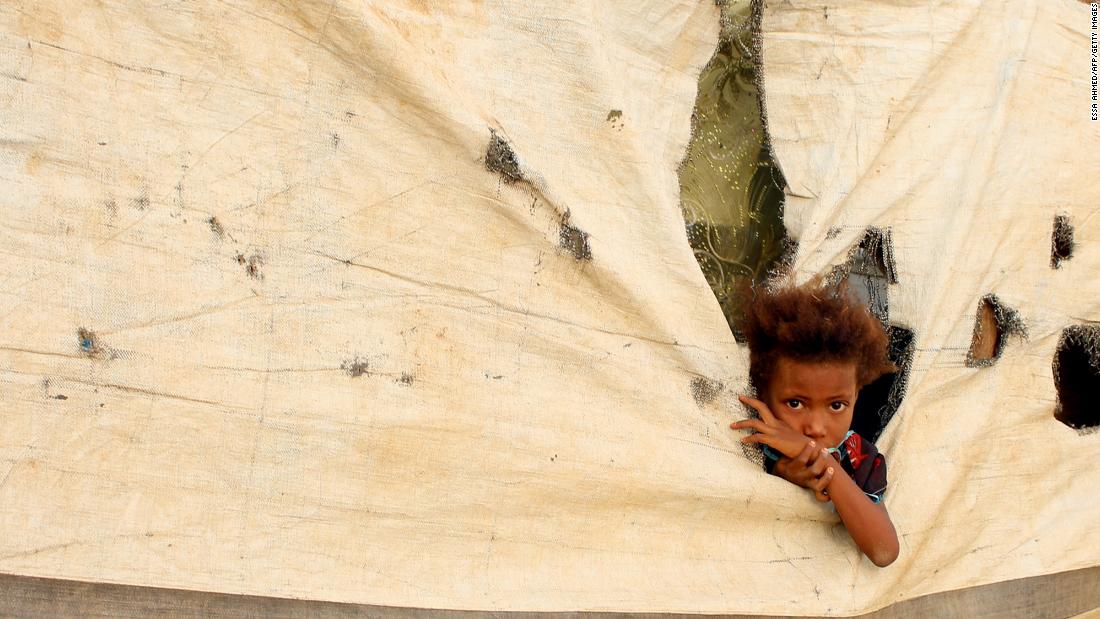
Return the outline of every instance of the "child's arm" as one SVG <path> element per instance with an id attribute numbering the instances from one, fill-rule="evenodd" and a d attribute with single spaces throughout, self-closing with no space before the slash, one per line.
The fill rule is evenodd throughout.
<path id="1" fill-rule="evenodd" d="M 884 506 L 873 503 L 824 447 L 813 460 L 805 451 L 810 439 L 796 432 L 775 417 L 764 402 L 741 395 L 741 401 L 758 411 L 761 418 L 744 420 L 731 424 L 732 429 L 752 429 L 758 432 L 742 438 L 742 443 L 767 445 L 791 459 L 785 466 L 789 467 L 783 477 L 797 485 L 804 485 L 795 480 L 804 476 L 806 465 L 811 468 L 811 472 L 822 471 L 818 477 L 804 486 L 814 491 L 819 500 L 832 500 L 852 539 L 864 554 L 877 566 L 884 567 L 894 561 L 900 552 L 895 530 Z"/>
<path id="2" fill-rule="evenodd" d="M 818 448 L 815 441 L 810 440 L 800 454 L 794 458 L 782 457 L 774 464 L 771 473 L 797 485 L 812 490 L 819 501 L 826 502 L 830 500 L 825 491 L 831 481 L 834 474 L 829 467 L 833 460 L 819 457 L 824 452 Z"/>
<path id="3" fill-rule="evenodd" d="M 895 530 L 888 513 L 883 505 L 873 503 L 840 466 L 827 450 L 823 450 L 817 460 L 826 459 L 829 464 L 826 470 L 835 472 L 832 479 L 828 484 L 825 492 L 832 501 L 853 540 L 863 553 L 878 567 L 884 567 L 892 563 L 899 555 L 899 544 Z"/>

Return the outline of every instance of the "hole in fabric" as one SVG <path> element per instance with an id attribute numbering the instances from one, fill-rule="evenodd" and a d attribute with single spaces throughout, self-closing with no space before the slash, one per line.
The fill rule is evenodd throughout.
<path id="1" fill-rule="evenodd" d="M 84 327 L 78 327 L 77 334 L 79 348 L 83 356 L 91 359 L 104 360 L 111 360 L 119 358 L 119 352 L 104 343 L 97 333 Z"/>
<path id="2" fill-rule="evenodd" d="M 859 242 L 849 252 L 845 262 L 833 268 L 827 279 L 844 290 L 853 300 L 862 304 L 883 324 L 889 340 L 888 357 L 899 368 L 897 372 L 886 374 L 861 389 L 853 415 L 852 429 L 871 442 L 876 440 L 899 408 L 904 398 L 914 351 L 915 333 L 908 328 L 889 323 L 888 287 L 898 281 L 890 230 L 886 228 L 869 227 Z"/>
<path id="3" fill-rule="evenodd" d="M 1100 325 L 1073 325 L 1063 330 L 1056 351 L 1052 367 L 1058 402 L 1054 415 L 1055 419 L 1074 429 L 1084 429 L 1100 427 L 1100 405 L 1096 402 L 1100 391 Z"/>
<path id="4" fill-rule="evenodd" d="M 96 333 L 81 326 L 77 332 L 78 339 L 81 352 L 86 356 L 92 358 L 101 358 L 105 352 L 105 348 L 100 342 Z"/>
<path id="5" fill-rule="evenodd" d="M 896 265 L 894 261 L 891 236 L 889 229 L 870 227 L 865 233 L 858 245 L 852 248 L 845 264 L 835 267 L 831 276 L 832 281 L 846 281 L 849 294 L 869 308 L 871 312 L 885 324 L 888 320 L 888 285 L 897 283 Z"/>
<path id="6" fill-rule="evenodd" d="M 1007 336 L 1013 335 L 1026 336 L 1026 328 L 1017 311 L 1004 305 L 995 295 L 990 294 L 982 298 L 979 302 L 971 345 L 966 362 L 967 367 L 982 367 L 992 365 L 1002 354 Z"/>
<path id="7" fill-rule="evenodd" d="M 1057 215 L 1054 220 L 1052 236 L 1051 261 L 1051 267 L 1056 269 L 1060 267 L 1062 262 L 1071 258 L 1073 254 L 1074 246 L 1074 230 L 1067 215 Z"/>
<path id="8" fill-rule="evenodd" d="M 983 299 L 979 306 L 971 346 L 966 364 L 971 366 L 991 362 L 997 355 L 998 350 L 1001 346 L 1001 333 L 997 324 L 992 304 Z"/>
<path id="9" fill-rule="evenodd" d="M 886 374 L 864 387 L 858 396 L 853 414 L 852 429 L 863 437 L 872 442 L 876 441 L 896 412 L 904 399 L 913 358 L 915 339 L 913 330 L 897 325 L 888 325 L 887 330 L 889 341 L 889 358 L 898 368 L 897 372 Z"/>
<path id="10" fill-rule="evenodd" d="M 591 260 L 592 256 L 588 233 L 570 224 L 570 214 L 567 210 L 561 220 L 559 232 L 559 246 L 567 251 L 577 260 Z"/>
<path id="11" fill-rule="evenodd" d="M 693 115 L 691 140 L 679 170 L 682 212 L 685 220 L 687 236 L 705 278 L 714 293 L 735 336 L 742 339 L 736 327 L 743 315 L 744 291 L 781 271 L 790 263 L 797 248 L 784 227 L 782 218 L 784 179 L 772 157 L 762 105 L 758 66 L 759 52 L 757 34 L 761 8 L 758 3 L 727 3 L 722 3 L 722 30 L 715 54 L 701 72 Z"/>
<path id="12" fill-rule="evenodd" d="M 509 143 L 492 129 L 490 129 L 491 134 L 485 157 L 485 165 L 488 170 L 499 174 L 504 182 L 510 184 L 523 179 L 516 156 Z"/>
<path id="13" fill-rule="evenodd" d="M 898 284 L 896 265 L 893 252 L 890 228 L 869 227 L 866 231 L 858 246 L 860 262 L 853 262 L 852 272 L 860 272 L 873 273 L 877 276 L 885 278 L 888 284 Z"/>

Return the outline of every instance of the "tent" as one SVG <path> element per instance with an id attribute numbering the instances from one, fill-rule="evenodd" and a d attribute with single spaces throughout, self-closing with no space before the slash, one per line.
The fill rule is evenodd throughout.
<path id="1" fill-rule="evenodd" d="M 759 191 L 781 193 L 783 226 L 768 228 L 791 279 L 831 272 L 861 276 L 891 324 L 911 334 L 905 374 L 877 444 L 890 458 L 889 508 L 903 545 L 898 562 L 882 570 L 861 559 L 829 507 L 763 471 L 727 425 L 746 414 L 735 398 L 747 388 L 747 351 L 733 335 L 686 229 L 680 181 L 699 122 L 700 77 L 751 6 L 676 0 L 480 2 L 309 0 L 17 1 L 0 4 L 0 140 L 4 255 L 0 301 L 0 572 L 10 613 L 103 603 L 116 615 L 147 599 L 142 611 L 257 603 L 309 614 L 338 608 L 404 616 L 438 611 L 576 611 L 848 616 L 888 608 L 953 608 L 949 592 L 985 592 L 968 600 L 1060 616 L 1099 607 L 1097 411 L 1087 405 L 1097 372 L 1099 187 L 1089 179 L 1100 136 L 1090 116 L 1089 36 L 1095 36 L 1095 9 L 1077 0 L 772 2 L 757 5 L 749 39 L 764 117 L 745 117 L 741 155 L 772 169 Z"/>

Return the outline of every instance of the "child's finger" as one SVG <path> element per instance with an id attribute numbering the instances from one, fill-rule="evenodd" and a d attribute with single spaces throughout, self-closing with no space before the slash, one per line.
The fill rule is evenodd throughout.
<path id="1" fill-rule="evenodd" d="M 769 435 L 761 433 L 754 433 L 742 438 L 741 442 L 745 444 L 763 444 L 774 447 L 773 440 Z"/>
<path id="2" fill-rule="evenodd" d="M 825 472 L 829 464 L 828 459 L 823 457 L 817 457 L 809 469 L 815 478 L 820 478 Z M 819 456 L 820 456 L 821 451 L 814 452 Z"/>
<path id="3" fill-rule="evenodd" d="M 733 429 L 752 429 L 760 432 L 764 432 L 770 429 L 764 422 L 758 419 L 746 419 L 731 423 L 730 427 Z"/>
<path id="4" fill-rule="evenodd" d="M 830 457 L 827 449 L 823 448 L 815 452 L 816 460 L 811 468 L 815 477 L 820 477 L 825 471 L 827 467 L 833 464 L 833 459 Z"/>
<path id="5" fill-rule="evenodd" d="M 757 411 L 765 422 L 769 424 L 773 424 L 777 421 L 766 404 L 760 400 L 740 394 L 739 399 L 742 403 L 751 407 Z"/>
<path id="6" fill-rule="evenodd" d="M 816 457 L 817 452 L 816 447 L 816 443 L 813 441 L 809 441 L 804 448 L 801 453 L 797 456 L 796 460 L 800 462 L 803 467 L 807 467 Z"/>
<path id="7" fill-rule="evenodd" d="M 815 493 L 821 492 L 820 493 L 827 496 L 827 489 L 834 475 L 834 468 L 829 466 L 819 479 L 812 484 Z"/>

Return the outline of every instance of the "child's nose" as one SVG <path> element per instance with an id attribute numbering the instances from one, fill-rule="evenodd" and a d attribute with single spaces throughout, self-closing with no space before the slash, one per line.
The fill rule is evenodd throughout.
<path id="1" fill-rule="evenodd" d="M 818 413 L 808 414 L 803 430 L 803 434 L 810 438 L 819 439 L 825 437 L 826 433 L 826 426 L 824 416 Z"/>

